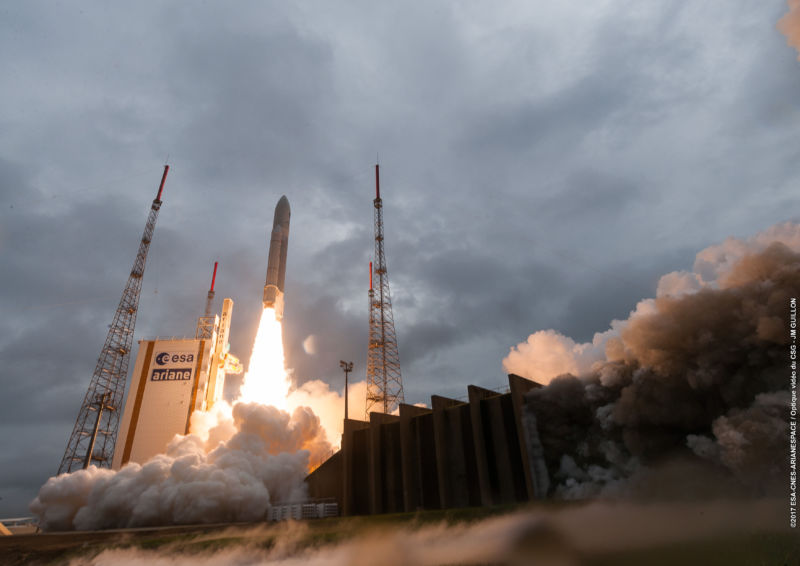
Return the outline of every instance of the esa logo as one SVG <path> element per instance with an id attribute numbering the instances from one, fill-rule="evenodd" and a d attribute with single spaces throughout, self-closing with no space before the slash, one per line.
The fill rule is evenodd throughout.
<path id="1" fill-rule="evenodd" d="M 157 364 L 162 366 L 171 363 L 192 363 L 194 358 L 194 353 L 175 353 L 163 352 L 156 355 L 155 360 Z"/>

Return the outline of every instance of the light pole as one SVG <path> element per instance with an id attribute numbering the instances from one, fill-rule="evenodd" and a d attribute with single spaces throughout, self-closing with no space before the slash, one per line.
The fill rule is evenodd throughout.
<path id="1" fill-rule="evenodd" d="M 340 361 L 340 366 L 343 370 L 345 374 L 345 388 L 344 392 L 345 410 L 344 417 L 346 421 L 348 418 L 348 375 L 353 369 L 353 363 L 351 362 Z"/>

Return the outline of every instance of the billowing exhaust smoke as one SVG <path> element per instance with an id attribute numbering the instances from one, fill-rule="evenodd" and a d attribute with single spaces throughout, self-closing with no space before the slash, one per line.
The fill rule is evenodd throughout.
<path id="1" fill-rule="evenodd" d="M 746 241 L 731 239 L 698 253 L 693 272 L 674 272 L 661 278 L 656 298 L 641 301 L 626 321 L 613 321 L 609 330 L 595 335 L 591 343 L 579 344 L 553 331 L 538 331 L 512 350 L 503 361 L 505 369 L 550 385 L 528 394 L 528 409 L 535 413 L 553 491 L 563 497 L 581 497 L 651 488 L 659 471 L 679 465 L 693 466 L 694 474 L 706 473 L 731 481 L 731 489 L 756 495 L 771 492 L 788 475 L 783 449 L 788 433 L 786 414 L 789 401 L 788 355 L 790 299 L 800 295 L 800 225 L 788 223 L 775 226 Z"/>
<path id="2" fill-rule="evenodd" d="M 217 421 L 210 429 L 202 431 L 203 423 L 196 423 L 200 433 L 175 437 L 164 454 L 156 456 L 144 464 L 130 463 L 117 472 L 92 466 L 85 470 L 50 478 L 30 507 L 45 530 L 84 530 L 179 524 L 229 522 L 262 520 L 273 502 L 302 500 L 306 496 L 303 480 L 308 470 L 310 458 L 319 461 L 331 452 L 318 418 L 307 408 L 297 408 L 291 415 L 274 407 L 250 403 L 238 403 L 231 408 L 221 403 L 212 419 Z"/>

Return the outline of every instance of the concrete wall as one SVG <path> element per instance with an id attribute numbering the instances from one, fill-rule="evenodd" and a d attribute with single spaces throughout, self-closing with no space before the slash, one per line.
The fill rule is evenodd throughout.
<path id="1" fill-rule="evenodd" d="M 401 404 L 399 409 L 402 477 L 403 491 L 403 511 L 410 511 L 440 507 L 439 488 L 434 437 L 433 413 L 430 409 Z"/>
<path id="2" fill-rule="evenodd" d="M 369 423 L 352 419 L 345 419 L 344 423 L 341 449 L 342 467 L 342 485 L 340 507 L 344 515 L 357 515 L 370 513 L 369 495 L 365 489 L 368 485 L 369 459 L 367 436 Z M 308 476 L 306 482 L 318 473 L 325 473 L 320 465 L 320 468 Z M 323 494 L 322 497 L 330 497 L 334 494 Z"/>
<path id="3" fill-rule="evenodd" d="M 434 434 L 436 445 L 437 467 L 440 490 L 439 497 L 441 508 L 463 507 L 480 505 L 481 501 L 479 484 L 477 460 L 478 456 L 475 452 L 470 408 L 468 404 L 438 397 L 435 404 L 432 397 L 432 404 L 434 408 Z"/>
<path id="4" fill-rule="evenodd" d="M 399 416 L 373 412 L 370 416 L 369 431 L 369 474 L 370 510 L 371 514 L 399 512 L 403 510 L 403 492 Z"/>
<path id="5" fill-rule="evenodd" d="M 311 497 L 336 499 L 344 515 L 389 513 L 422 509 L 447 508 L 512 503 L 545 497 L 550 485 L 535 417 L 525 399 L 526 392 L 542 385 L 512 374 L 509 378 L 509 393 L 500 393 L 475 386 L 468 386 L 468 402 L 432 395 L 430 409 L 400 404 L 399 416 L 371 412 L 369 421 L 345 420 L 341 451 L 307 477 Z"/>
<path id="6" fill-rule="evenodd" d="M 312 473 L 308 477 L 306 481 L 308 488 L 308 495 L 313 500 L 331 498 L 338 502 L 342 501 L 343 477 L 343 463 L 342 452 L 340 451 L 335 453 Z"/>

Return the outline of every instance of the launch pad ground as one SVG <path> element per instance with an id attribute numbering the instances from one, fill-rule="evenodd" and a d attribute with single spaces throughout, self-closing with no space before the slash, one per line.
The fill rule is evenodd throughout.
<path id="1" fill-rule="evenodd" d="M 446 559 L 441 564 L 484 564 L 488 561 L 480 556 L 481 538 L 495 540 L 499 520 L 505 533 L 511 532 L 498 555 L 488 562 L 495 564 L 516 564 L 534 560 L 536 564 L 577 564 L 595 566 L 698 564 L 710 565 L 797 564 L 800 557 L 800 539 L 790 529 L 766 525 L 762 528 L 713 530 L 676 525 L 670 513 L 663 514 L 651 506 L 653 523 L 644 530 L 655 535 L 642 538 L 636 528 L 631 529 L 629 512 L 621 508 L 622 521 L 612 509 L 605 524 L 595 522 L 598 516 L 585 513 L 592 505 L 553 503 L 547 505 L 459 509 L 373 516 L 324 519 L 299 522 L 199 525 L 83 532 L 70 532 L 0 537 L 0 563 L 9 566 L 34 565 L 99 565 L 115 563 L 119 553 L 132 553 L 136 559 L 125 563 L 146 563 L 157 557 L 171 557 L 170 564 L 189 564 L 200 557 L 203 564 L 225 564 L 231 556 L 225 552 L 241 551 L 259 560 L 245 563 L 268 564 L 275 560 L 312 553 L 316 556 L 337 556 L 335 563 L 349 564 L 336 549 L 348 544 L 358 552 L 362 539 L 364 552 L 372 552 L 372 559 L 356 560 L 358 564 L 405 563 L 382 553 L 380 540 L 393 540 L 386 550 L 415 546 L 419 556 L 426 556 L 424 564 L 439 564 L 430 554 L 461 536 L 476 547 L 475 557 Z M 564 528 L 564 521 L 555 517 L 575 516 L 573 528 Z M 575 537 L 587 527 L 595 532 Z M 674 532 L 665 536 L 656 535 L 665 530 Z M 689 524 L 696 523 L 697 517 L 689 517 Z"/>

